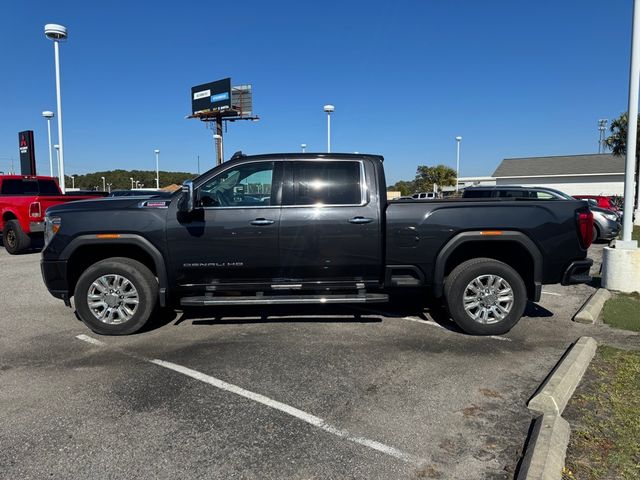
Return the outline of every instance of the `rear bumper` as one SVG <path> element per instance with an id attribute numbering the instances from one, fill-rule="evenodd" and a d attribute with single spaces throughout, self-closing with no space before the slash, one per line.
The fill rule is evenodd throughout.
<path id="1" fill-rule="evenodd" d="M 30 222 L 29 225 L 30 233 L 43 233 L 44 231 L 44 223 L 45 222 L 42 221 L 38 222 Z"/>
<path id="2" fill-rule="evenodd" d="M 67 262 L 63 260 L 49 261 L 41 260 L 41 271 L 44 282 L 49 292 L 55 297 L 64 300 L 67 304 L 69 300 L 69 294 L 67 280 Z"/>
<path id="3" fill-rule="evenodd" d="M 594 260 L 588 259 L 581 260 L 572 262 L 564 272 L 561 283 L 563 285 L 570 285 L 590 282 L 592 278 L 589 274 L 590 269 Z"/>

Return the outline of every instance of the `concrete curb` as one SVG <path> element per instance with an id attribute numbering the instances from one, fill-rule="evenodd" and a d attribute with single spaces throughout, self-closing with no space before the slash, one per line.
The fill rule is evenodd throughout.
<path id="1" fill-rule="evenodd" d="M 533 428 L 529 443 L 518 474 L 517 480 L 561 480 L 567 448 L 570 436 L 570 428 L 568 422 L 558 415 L 543 414 L 536 419 Z"/>
<path id="2" fill-rule="evenodd" d="M 552 372 L 538 392 L 528 403 L 528 408 L 540 413 L 560 416 L 563 411 L 595 354 L 598 343 L 591 337 L 581 337 L 574 345 Z"/>
<path id="3" fill-rule="evenodd" d="M 612 296 L 609 290 L 604 288 L 600 288 L 592 295 L 574 317 L 573 320 L 579 323 L 592 324 L 596 322 L 605 303 Z"/>

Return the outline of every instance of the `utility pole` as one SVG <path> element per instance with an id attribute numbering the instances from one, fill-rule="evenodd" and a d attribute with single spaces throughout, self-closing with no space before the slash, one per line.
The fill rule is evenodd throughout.
<path id="1" fill-rule="evenodd" d="M 217 116 L 215 120 L 216 130 L 214 137 L 216 145 L 216 164 L 220 166 L 223 162 L 223 142 L 222 144 L 223 124 L 222 126 L 223 121 L 221 116 Z"/>
<path id="2" fill-rule="evenodd" d="M 599 137 L 598 146 L 598 153 L 604 153 L 605 149 L 605 138 L 606 126 L 608 122 L 608 119 L 599 119 L 598 122 Z"/>

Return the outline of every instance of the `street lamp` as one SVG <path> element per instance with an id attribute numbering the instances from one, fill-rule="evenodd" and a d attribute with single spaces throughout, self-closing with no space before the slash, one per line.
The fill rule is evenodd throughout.
<path id="1" fill-rule="evenodd" d="M 130 178 L 131 184 L 131 189 L 135 188 L 134 187 L 134 180 L 131 176 Z"/>
<path id="2" fill-rule="evenodd" d="M 59 156 L 59 168 L 60 188 L 62 193 L 65 194 L 64 160 L 63 141 L 62 116 L 61 103 L 60 75 L 59 48 L 59 42 L 66 40 L 68 36 L 66 27 L 56 24 L 46 24 L 44 28 L 45 36 L 54 42 L 55 73 L 56 79 L 57 112 L 58 132 Z"/>
<path id="3" fill-rule="evenodd" d="M 307 144 L 303 143 L 301 145 L 302 153 L 305 153 L 306 151 Z"/>
<path id="4" fill-rule="evenodd" d="M 56 144 L 55 143 L 54 148 L 56 152 L 56 157 L 58 174 L 59 184 L 60 182 L 60 152 L 59 150 L 60 148 L 58 144 Z"/>
<path id="5" fill-rule="evenodd" d="M 108 193 L 111 193 L 111 186 L 114 184 L 110 183 L 107 183 L 107 187 Z"/>
<path id="6" fill-rule="evenodd" d="M 329 104 L 325 105 L 324 105 L 323 109 L 327 114 L 327 152 L 330 153 L 331 151 L 331 120 L 330 122 L 331 113 L 334 112 L 335 108 L 333 105 Z"/>
<path id="7" fill-rule="evenodd" d="M 47 120 L 48 142 L 49 154 L 50 176 L 53 177 L 53 158 L 51 138 L 51 128 L 50 124 L 51 120 L 54 116 L 54 113 L 50 111 L 43 111 L 42 116 Z"/>
<path id="8" fill-rule="evenodd" d="M 102 182 L 102 191 L 106 191 L 106 180 L 104 176 L 99 177 L 101 178 Z"/>
<path id="9" fill-rule="evenodd" d="M 77 175 L 71 175 L 70 178 L 71 176 L 72 184 L 72 189 L 75 189 L 75 176 Z"/>
<path id="10" fill-rule="evenodd" d="M 159 149 L 155 149 L 154 151 L 156 159 L 156 188 L 159 189 L 159 155 L 160 151 Z"/>
<path id="11" fill-rule="evenodd" d="M 459 174 L 460 151 L 460 145 L 462 138 L 461 136 L 456 136 L 455 138 L 457 145 L 456 167 L 456 186 L 455 191 L 458 192 L 459 188 L 458 184 Z"/>

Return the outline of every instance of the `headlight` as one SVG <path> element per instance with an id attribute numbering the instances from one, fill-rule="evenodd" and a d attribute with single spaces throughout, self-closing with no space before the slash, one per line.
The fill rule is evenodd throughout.
<path id="1" fill-rule="evenodd" d="M 618 216 L 617 215 L 613 213 L 609 214 L 610 213 L 604 213 L 603 216 L 607 219 L 611 221 L 616 221 L 618 220 Z"/>
<path id="2" fill-rule="evenodd" d="M 45 218 L 44 241 L 45 247 L 59 230 L 61 226 L 61 217 L 52 217 L 46 216 Z"/>

